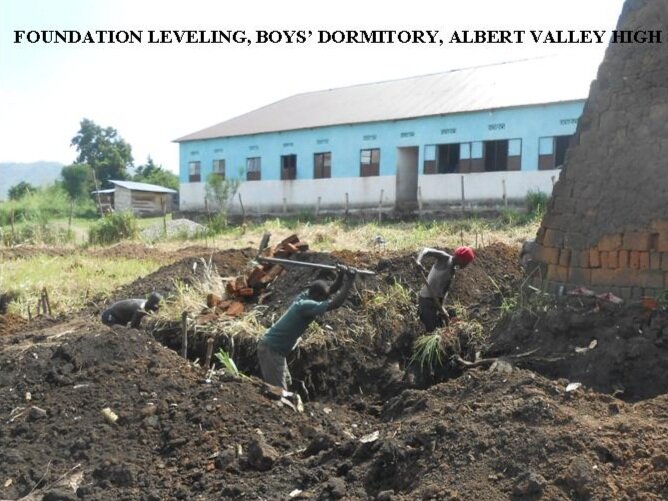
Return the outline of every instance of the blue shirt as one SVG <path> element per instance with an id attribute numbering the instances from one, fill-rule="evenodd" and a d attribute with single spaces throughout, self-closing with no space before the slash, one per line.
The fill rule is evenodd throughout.
<path id="1" fill-rule="evenodd" d="M 267 330 L 262 339 L 267 344 L 275 351 L 286 357 L 295 347 L 299 339 L 304 333 L 310 323 L 318 316 L 326 312 L 331 302 L 330 300 L 319 302 L 308 298 L 307 292 L 302 292 L 294 301 L 287 310 L 274 325 Z"/>

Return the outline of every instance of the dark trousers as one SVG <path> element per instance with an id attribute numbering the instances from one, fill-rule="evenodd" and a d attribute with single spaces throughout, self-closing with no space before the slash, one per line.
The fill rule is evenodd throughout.
<path id="1" fill-rule="evenodd" d="M 424 297 L 420 296 L 418 303 L 418 311 L 419 317 L 427 332 L 433 332 L 435 329 L 444 325 L 443 317 L 437 308 L 434 299 L 430 297 Z M 441 299 L 438 299 L 438 303 L 441 304 Z"/>

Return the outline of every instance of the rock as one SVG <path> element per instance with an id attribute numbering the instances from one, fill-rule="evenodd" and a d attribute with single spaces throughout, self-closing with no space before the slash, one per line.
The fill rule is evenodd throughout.
<path id="1" fill-rule="evenodd" d="M 266 471 L 272 468 L 274 464 L 279 457 L 279 454 L 276 450 L 261 439 L 256 439 L 249 445 L 247 461 L 250 466 L 259 471 Z"/>
<path id="2" fill-rule="evenodd" d="M 380 491 L 376 497 L 376 501 L 392 501 L 394 494 L 394 490 L 388 490 L 384 491 Z"/>
<path id="3" fill-rule="evenodd" d="M 30 408 L 28 415 L 28 420 L 30 421 L 34 421 L 46 418 L 47 416 L 47 411 L 38 407 L 34 406 Z"/>
<path id="4" fill-rule="evenodd" d="M 526 472 L 518 477 L 513 488 L 513 493 L 518 496 L 542 495 L 542 493 L 547 483 L 544 477 L 539 474 L 532 472 Z"/>
<path id="5" fill-rule="evenodd" d="M 153 428 L 157 428 L 159 425 L 159 419 L 158 417 L 154 415 L 150 415 L 144 419 L 144 423 L 146 427 Z"/>
<path id="6" fill-rule="evenodd" d="M 42 501 L 78 501 L 77 495 L 75 495 L 72 491 L 68 491 L 63 489 L 53 489 L 48 492 L 42 497 Z"/>
<path id="7" fill-rule="evenodd" d="M 581 457 L 576 457 L 569 465 L 563 478 L 564 482 L 580 497 L 586 498 L 590 496 L 594 486 L 595 481 L 594 472 L 587 460 Z"/>
<path id="8" fill-rule="evenodd" d="M 344 497 L 346 492 L 346 486 L 345 482 L 342 478 L 338 477 L 330 477 L 327 482 L 326 490 L 328 491 L 332 499 L 340 499 Z"/>
<path id="9" fill-rule="evenodd" d="M 236 451 L 232 448 L 226 448 L 225 450 L 221 451 L 215 459 L 214 463 L 216 468 L 223 470 L 227 469 L 230 466 L 236 461 Z"/>
<path id="10" fill-rule="evenodd" d="M 317 434 L 312 440 L 304 453 L 305 457 L 309 457 L 317 454 L 324 450 L 328 450 L 334 447 L 335 443 L 334 439 L 330 436 L 325 434 Z"/>

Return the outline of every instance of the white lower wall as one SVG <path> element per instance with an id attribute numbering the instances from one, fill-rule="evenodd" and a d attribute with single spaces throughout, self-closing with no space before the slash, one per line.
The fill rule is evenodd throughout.
<path id="1" fill-rule="evenodd" d="M 324 210 L 343 210 L 345 206 L 345 194 L 348 193 L 349 209 L 378 208 L 382 190 L 384 209 L 394 206 L 396 198 L 396 176 L 366 177 L 298 180 L 290 181 L 255 181 L 242 183 L 239 191 L 246 213 L 279 213 L 283 211 L 284 198 L 289 213 L 304 209 L 313 210 L 316 206 L 318 197 L 321 197 L 320 208 Z M 503 200 L 503 181 L 505 180 L 506 198 L 511 199 L 522 199 L 531 191 L 540 191 L 551 194 L 553 185 L 559 177 L 560 170 L 531 171 L 420 175 L 418 181 L 424 205 L 434 205 L 461 202 L 461 185 L 464 178 L 464 191 L 466 202 L 499 201 Z M 205 210 L 205 183 L 182 183 L 180 187 L 180 211 Z M 231 201 L 229 210 L 236 213 L 241 211 L 238 194 Z"/>
<path id="2" fill-rule="evenodd" d="M 282 181 L 255 181 L 242 183 L 238 191 L 247 213 L 280 213 L 283 209 L 284 197 L 288 212 L 292 212 L 304 209 L 313 210 L 317 203 L 318 197 L 321 197 L 320 207 L 324 210 L 341 210 L 345 208 L 345 194 L 348 193 L 349 209 L 356 209 L 370 207 L 378 207 L 382 189 L 383 207 L 390 207 L 395 204 L 395 176 L 375 176 L 362 178 L 341 178 Z M 205 183 L 182 183 L 180 189 L 180 210 L 201 210 L 205 208 Z M 230 212 L 241 212 L 238 193 L 231 202 Z"/>
<path id="3" fill-rule="evenodd" d="M 505 181 L 506 197 L 510 199 L 522 199 L 531 191 L 540 191 L 551 195 L 554 182 L 558 181 L 560 170 L 548 170 L 544 171 L 488 172 L 482 173 L 421 175 L 419 181 L 423 204 L 434 205 L 440 203 L 461 202 L 462 196 L 462 177 L 464 181 L 464 195 L 466 202 L 499 201 L 503 200 L 504 181 Z"/>

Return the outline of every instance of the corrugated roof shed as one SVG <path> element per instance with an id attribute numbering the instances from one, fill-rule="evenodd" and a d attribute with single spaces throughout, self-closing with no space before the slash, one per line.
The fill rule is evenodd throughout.
<path id="1" fill-rule="evenodd" d="M 596 64 L 586 68 L 573 67 L 570 58 L 555 57 L 517 61 L 450 71 L 442 73 L 301 94 L 296 95 L 177 139 L 178 142 L 338 125 L 402 119 L 540 104 L 580 100 L 587 98 L 591 81 L 595 78 Z"/>
<path id="2" fill-rule="evenodd" d="M 139 191 L 161 193 L 178 193 L 175 190 L 164 187 L 157 185 L 145 183 L 129 181 L 111 180 L 109 182 L 127 189 L 134 191 Z"/>

